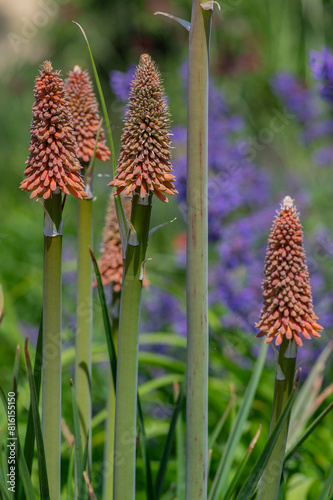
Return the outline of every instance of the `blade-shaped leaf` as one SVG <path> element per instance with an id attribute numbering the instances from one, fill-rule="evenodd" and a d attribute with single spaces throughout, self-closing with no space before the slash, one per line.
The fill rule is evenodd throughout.
<path id="1" fill-rule="evenodd" d="M 28 337 L 25 342 L 25 348 L 24 348 L 27 370 L 30 392 L 30 402 L 32 410 L 33 422 L 36 439 L 37 453 L 39 472 L 39 476 L 40 494 L 41 500 L 49 499 L 49 491 L 48 480 L 45 456 L 44 443 L 42 433 L 41 422 L 39 412 L 37 394 L 32 369 L 28 347 Z"/>
<path id="2" fill-rule="evenodd" d="M 30 403 L 27 425 L 24 446 L 24 454 L 28 469 L 30 475 L 31 474 L 33 458 L 34 456 L 34 450 L 35 434 L 33 422 L 32 406 Z M 39 403 L 41 381 L 42 367 L 43 356 L 42 353 L 43 348 L 42 321 L 42 314 L 39 328 L 38 337 L 35 356 L 34 369 L 34 379 L 36 391 L 37 402 Z"/>
<path id="3" fill-rule="evenodd" d="M 252 375 L 244 396 L 243 401 L 238 411 L 236 420 L 230 433 L 220 462 L 209 494 L 209 500 L 218 500 L 220 497 L 223 490 L 225 491 L 231 465 L 234 457 L 235 451 L 241 437 L 245 423 L 247 419 L 263 368 L 266 357 L 267 348 L 267 344 L 263 344 L 258 358 L 254 367 Z"/>
<path id="4" fill-rule="evenodd" d="M 333 401 L 314 421 L 306 430 L 301 436 L 287 451 L 284 461 L 286 462 L 295 452 L 302 444 L 313 431 L 322 420 L 333 408 Z"/>
<path id="5" fill-rule="evenodd" d="M 277 423 L 269 437 L 266 444 L 253 469 L 237 497 L 237 500 L 248 500 L 253 494 L 261 477 L 280 434 L 283 427 L 290 413 L 292 405 L 295 399 L 298 382 L 299 378 L 298 378 L 293 389 L 286 405 Z"/>
<path id="6" fill-rule="evenodd" d="M 155 15 L 162 15 L 171 19 L 177 22 L 181 25 L 188 31 L 190 31 L 191 24 L 190 22 L 174 16 L 165 12 L 158 11 L 153 14 Z"/>
<path id="7" fill-rule="evenodd" d="M 224 496 L 223 495 L 223 500 L 229 500 L 233 497 L 235 490 L 236 492 L 241 482 L 243 472 L 252 452 L 261 432 L 262 426 L 260 425 L 258 430 L 251 442 L 242 461 L 237 469 L 235 474 Z"/>
<path id="8" fill-rule="evenodd" d="M 30 475 L 27 467 L 23 453 L 21 451 L 20 441 L 17 431 L 16 433 L 17 440 L 16 443 L 16 453 L 18 464 L 20 476 L 23 486 L 24 491 L 26 496 L 26 500 L 36 500 L 36 498 L 33 487 L 31 481 Z M 2 386 L 0 384 L 0 397 L 4 406 L 7 415 L 7 400 L 5 392 Z"/>
<path id="9" fill-rule="evenodd" d="M 77 484 L 78 498 L 83 499 L 87 498 L 87 493 L 84 480 L 83 473 L 84 470 L 82 444 L 80 430 L 79 415 L 73 382 L 71 378 L 70 384 L 72 403 L 74 425 L 75 447 L 75 461 Z"/>
<path id="10" fill-rule="evenodd" d="M 155 486 L 156 496 L 157 500 L 160 498 L 165 473 L 170 453 L 176 425 L 177 419 L 183 402 L 184 396 L 185 383 L 183 380 L 180 390 L 174 409 L 172 416 L 168 433 L 166 438 L 162 455 L 158 472 L 156 479 Z"/>
<path id="11" fill-rule="evenodd" d="M 140 399 L 138 394 L 137 400 L 138 414 L 138 418 L 140 430 L 141 439 L 140 440 L 142 453 L 145 472 L 146 482 L 146 486 L 147 500 L 155 500 L 155 492 L 153 484 L 152 474 L 151 469 L 149 452 L 147 446 L 147 440 L 145 430 L 144 421 Z"/>
<path id="12" fill-rule="evenodd" d="M 89 249 L 94 268 L 98 289 L 99 298 L 101 306 L 105 333 L 106 337 L 110 364 L 114 387 L 115 391 L 116 391 L 117 361 L 115 348 L 113 343 L 111 323 L 105 297 L 104 290 L 97 262 L 93 252 L 90 247 Z"/>
<path id="13" fill-rule="evenodd" d="M 98 74 L 88 39 L 82 27 L 74 21 L 73 22 L 77 25 L 81 31 L 86 42 L 92 66 L 96 84 L 98 91 L 103 113 L 110 145 L 111 156 L 113 175 L 117 174 L 116 173 L 116 163 L 114 147 L 111 128 L 104 97 Z M 116 211 L 118 220 L 123 250 L 126 251 L 127 240 L 128 230 L 128 225 L 125 213 L 122 204 L 120 196 L 116 194 L 115 199 Z"/>
<path id="14" fill-rule="evenodd" d="M 318 500 L 327 500 L 332 499 L 333 493 L 333 467 L 332 467 L 323 485 L 323 488 L 319 497 L 318 496 Z"/>

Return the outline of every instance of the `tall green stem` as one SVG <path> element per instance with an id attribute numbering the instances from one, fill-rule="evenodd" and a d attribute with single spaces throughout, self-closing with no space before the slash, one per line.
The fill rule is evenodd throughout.
<path id="1" fill-rule="evenodd" d="M 294 381 L 296 360 L 296 346 L 291 355 L 294 357 L 290 357 L 290 341 L 284 338 L 279 350 L 278 364 L 275 382 L 273 406 L 270 427 L 270 433 L 273 430 L 278 420 L 286 405 L 294 385 Z M 289 421 L 288 417 L 270 457 L 262 477 L 258 498 L 258 500 L 276 500 L 278 497 L 284 459 L 285 449 L 287 440 Z M 288 357 L 285 357 L 287 351 Z"/>
<path id="2" fill-rule="evenodd" d="M 46 214 L 44 221 L 44 261 L 43 284 L 43 374 L 42 397 L 42 423 L 49 488 L 51 500 L 56 500 L 60 498 L 60 452 L 61 430 L 61 332 L 62 328 L 61 313 L 61 256 L 62 236 L 58 234 L 50 235 L 50 225 Z M 60 225 L 62 212 L 61 205 L 61 194 L 53 194 L 45 203 L 45 208 L 50 216 L 57 231 Z"/>
<path id="3" fill-rule="evenodd" d="M 112 499 L 113 495 L 114 474 L 113 469 L 114 443 L 115 433 L 115 411 L 116 399 L 112 375 L 110 372 L 109 385 L 108 400 L 107 417 L 105 431 L 105 444 L 104 461 L 105 465 L 104 470 L 103 499 L 106 500 Z M 112 316 L 112 336 L 115 349 L 117 349 L 118 334 L 119 326 L 119 317 Z M 111 309 L 111 315 L 114 308 L 119 300 L 119 293 L 113 292 L 113 299 Z"/>
<path id="4" fill-rule="evenodd" d="M 138 195 L 134 193 L 132 205 L 131 223 L 137 235 L 137 243 L 133 237 L 133 229 L 129 237 L 124 265 L 124 273 L 121 300 L 118 346 L 116 405 L 115 436 L 114 473 L 114 500 L 135 500 L 135 470 L 136 436 L 137 398 L 138 354 L 138 333 L 140 317 L 142 282 L 141 276 L 143 263 L 145 259 L 148 238 L 151 208 L 151 195 L 143 201 Z"/>
<path id="5" fill-rule="evenodd" d="M 92 332 L 92 317 L 93 313 L 92 300 L 92 264 L 89 249 L 92 245 L 92 199 L 83 199 L 78 201 L 78 276 L 77 299 L 77 318 L 76 351 L 75 376 L 76 384 L 76 396 L 78 407 L 80 422 L 81 439 L 84 447 L 87 439 L 87 432 L 91 437 L 91 354 Z M 91 464 L 91 439 L 89 439 L 88 463 Z"/>
<path id="6" fill-rule="evenodd" d="M 187 400 L 186 467 L 186 500 L 201 500 L 207 497 L 207 464 L 208 442 L 207 432 L 208 402 L 208 314 L 207 287 L 208 253 L 207 241 L 208 231 L 207 189 L 208 165 L 208 123 L 209 41 L 212 10 L 203 10 L 200 4 L 202 0 L 193 0 L 189 45 L 188 106 L 187 161 L 187 333 Z"/>

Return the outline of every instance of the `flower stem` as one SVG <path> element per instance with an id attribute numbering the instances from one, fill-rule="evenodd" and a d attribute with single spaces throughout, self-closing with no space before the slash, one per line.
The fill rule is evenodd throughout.
<path id="1" fill-rule="evenodd" d="M 118 347 L 116 406 L 115 435 L 114 473 L 114 500 L 135 500 L 135 470 L 136 436 L 137 398 L 138 354 L 138 334 L 140 315 L 142 280 L 142 266 L 145 259 L 148 238 L 151 208 L 151 201 L 152 195 L 144 199 L 139 198 L 138 194 L 134 194 L 132 203 L 131 224 L 136 232 L 137 242 L 134 237 L 133 230 L 129 237 L 124 266 L 124 274 L 121 299 Z"/>
<path id="2" fill-rule="evenodd" d="M 286 405 L 294 385 L 294 381 L 296 361 L 296 343 L 294 351 L 290 355 L 290 343 L 293 342 L 284 338 L 280 347 L 275 382 L 273 405 L 270 427 L 270 433 L 271 433 Z M 289 421 L 289 417 L 285 423 L 267 464 L 262 477 L 258 498 L 258 500 L 276 500 L 278 497 L 284 459 L 285 449 L 287 440 Z"/>
<path id="3" fill-rule="evenodd" d="M 186 474 L 186 500 L 201 500 L 207 497 L 207 465 L 208 443 L 207 431 L 208 399 L 208 310 L 207 287 L 208 251 L 207 243 L 208 227 L 207 193 L 208 149 L 208 82 L 209 42 L 211 18 L 212 11 L 201 9 L 200 0 L 193 0 L 191 22 L 189 50 L 188 103 L 187 162 L 187 327 L 187 392 Z"/>
<path id="4" fill-rule="evenodd" d="M 91 436 L 91 353 L 92 331 L 92 316 L 93 312 L 92 301 L 92 264 L 88 247 L 92 247 L 92 199 L 78 200 L 78 268 L 77 301 L 77 317 L 76 350 L 75 377 L 76 383 L 76 397 L 78 406 L 80 425 L 81 440 L 84 447 L 86 442 L 88 431 Z M 89 470 L 91 470 L 91 438 L 89 441 L 88 456 Z"/>
<path id="5" fill-rule="evenodd" d="M 43 285 L 43 374 L 42 397 L 42 423 L 46 462 L 49 484 L 50 500 L 56 500 L 60 498 L 60 452 L 61 430 L 61 332 L 62 328 L 61 313 L 61 254 L 62 238 L 61 234 L 49 235 L 49 225 L 45 215 L 44 224 L 44 262 Z M 60 225 L 62 213 L 61 202 L 61 194 L 53 194 L 44 202 L 45 208 L 50 216 L 57 231 Z"/>

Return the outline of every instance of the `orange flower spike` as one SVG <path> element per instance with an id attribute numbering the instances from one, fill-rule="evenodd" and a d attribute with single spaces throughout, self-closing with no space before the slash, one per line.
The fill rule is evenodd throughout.
<path id="1" fill-rule="evenodd" d="M 26 162 L 27 166 L 25 172 L 26 179 L 22 181 L 20 188 L 31 192 L 30 198 L 40 197 L 47 199 L 59 189 L 65 194 L 71 193 L 77 198 L 86 197 L 84 182 L 79 172 L 81 168 L 80 164 L 75 153 L 75 141 L 62 79 L 58 76 L 61 72 L 53 71 L 51 61 L 45 61 L 41 71 L 41 76 L 36 78 L 34 93 L 36 99 L 33 108 L 33 118 L 31 126 L 30 154 Z"/>
<path id="2" fill-rule="evenodd" d="M 305 254 L 303 246 L 303 235 L 299 217 L 293 204 L 293 200 L 287 195 L 281 205 L 281 209 L 274 221 L 269 238 L 264 271 L 265 277 L 262 288 L 263 288 L 264 304 L 259 322 L 256 326 L 260 331 L 256 337 L 268 336 L 264 342 L 269 343 L 274 339 L 277 346 L 281 344 L 284 336 L 289 340 L 294 339 L 298 346 L 303 346 L 301 335 L 307 339 L 321 336 L 319 332 L 323 329 L 317 322 L 318 318 L 313 312 L 312 297 L 308 271 L 305 259 Z"/>
<path id="3" fill-rule="evenodd" d="M 175 179 L 172 173 L 170 146 L 170 114 L 165 100 L 161 77 L 154 62 L 148 54 L 142 54 L 131 87 L 127 116 L 121 140 L 122 145 L 115 178 L 109 185 L 118 188 L 114 194 L 129 194 L 136 191 L 142 199 L 153 193 L 164 202 L 168 202 L 166 195 L 173 195 L 177 193 L 173 183 Z"/>
<path id="4" fill-rule="evenodd" d="M 83 71 L 79 66 L 75 66 L 73 71 L 69 73 L 69 75 L 65 83 L 65 89 L 67 96 L 69 109 L 72 117 L 74 128 L 74 135 L 76 139 L 76 154 L 83 162 L 88 163 L 93 154 L 96 142 L 97 135 L 100 124 L 100 118 L 98 110 L 98 105 L 90 79 L 87 71 Z M 102 161 L 109 161 L 111 154 L 105 143 L 105 137 L 104 130 L 101 128 L 97 145 L 96 157 Z"/>
<path id="5" fill-rule="evenodd" d="M 113 197 L 111 194 L 109 201 L 105 218 L 105 223 L 101 248 L 101 256 L 99 262 L 99 266 L 102 282 L 104 286 L 112 283 L 113 292 L 120 292 L 122 283 L 123 271 L 123 257 L 122 246 L 115 206 Z M 127 199 L 123 201 L 125 214 L 128 220 L 130 220 L 131 200 Z M 143 283 L 144 287 L 148 286 L 149 283 L 144 272 Z M 93 284 L 94 287 L 98 286 L 96 281 Z"/>

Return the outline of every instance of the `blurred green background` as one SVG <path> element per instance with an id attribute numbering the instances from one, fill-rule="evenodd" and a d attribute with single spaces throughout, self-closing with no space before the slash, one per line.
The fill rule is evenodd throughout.
<path id="1" fill-rule="evenodd" d="M 29 199 L 28 193 L 19 190 L 28 153 L 34 81 L 43 60 L 51 59 L 54 69 L 61 69 L 64 77 L 77 64 L 90 70 L 89 56 L 80 31 L 71 21 L 79 22 L 88 36 L 100 76 L 112 127 L 117 155 L 122 125 L 123 107 L 116 99 L 109 86 L 109 71 L 114 70 L 125 71 L 129 64 L 136 64 L 141 53 L 149 52 L 157 63 L 163 78 L 174 124 L 186 124 L 186 100 L 179 71 L 180 65 L 186 60 L 188 35 L 185 29 L 168 19 L 153 14 L 157 11 L 164 11 L 189 21 L 192 3 L 188 0 L 48 0 L 6 0 L 0 4 L 0 159 L 1 171 L 0 194 L 0 282 L 4 290 L 5 316 L 0 329 L 0 381 L 9 391 L 16 344 L 23 346 L 23 335 L 30 334 L 33 343 L 36 338 L 42 305 L 42 263 L 43 243 L 42 230 L 43 212 L 39 204 Z M 273 0 L 266 2 L 255 0 L 228 0 L 221 3 L 221 13 L 215 8 L 211 45 L 211 72 L 219 87 L 223 89 L 232 110 L 246 120 L 249 136 L 255 136 L 272 118 L 272 109 L 281 107 L 268 86 L 272 75 L 282 70 L 292 71 L 306 82 L 311 81 L 308 65 L 308 51 L 327 45 L 333 47 L 332 17 L 333 0 Z M 331 169 L 318 169 L 313 165 L 309 151 L 301 147 L 297 139 L 297 124 L 290 122 L 258 156 L 256 161 L 266 167 L 278 190 L 285 186 L 285 173 L 292 173 L 312 195 L 311 209 L 302 220 L 306 231 L 321 223 L 331 227 L 333 208 L 333 177 Z M 302 482 L 308 477 L 310 482 L 304 492 L 285 498 L 316 499 L 319 486 L 333 460 L 332 439 L 332 417 L 328 417 L 325 423 L 308 443 L 304 460 L 291 463 Z M 64 253 L 64 344 L 71 347 L 74 335 L 71 328 L 75 307 L 76 199 L 68 198 L 65 211 L 66 219 L 63 243 Z M 150 241 L 149 256 L 153 258 L 151 281 L 155 281 L 159 262 L 168 267 L 173 250 L 171 240 L 186 227 L 174 200 L 169 205 L 155 204 L 153 225 L 178 217 L 177 221 L 162 230 Z M 226 377 L 223 368 L 216 368 L 224 377 L 215 387 L 212 381 L 212 421 L 218 418 L 230 398 L 230 384 L 241 397 L 248 378 L 247 370 L 232 364 Z M 111 173 L 111 163 L 103 164 L 97 162 L 95 186 L 94 223 L 95 250 L 98 254 Z M 239 452 L 240 459 L 259 422 L 263 423 L 267 434 L 274 368 L 272 363 L 260 388 L 249 428 Z M 100 389 L 93 395 L 95 414 L 104 409 L 107 387 L 105 383 L 105 356 L 96 353 L 93 384 Z M 68 360 L 64 374 L 64 417 L 71 423 L 68 380 L 73 373 L 71 366 L 72 351 L 68 351 Z M 104 432 L 102 426 L 95 430 L 93 444 L 97 470 L 102 459 Z M 103 342 L 102 325 L 96 298 L 94 335 L 97 344 Z M 25 418 L 29 395 L 23 378 L 20 397 L 22 423 Z M 153 424 L 151 434 L 156 454 L 159 447 L 159 437 L 166 432 L 162 420 L 156 429 Z M 241 352 L 253 361 L 246 338 L 241 336 L 235 340 Z M 158 396 L 164 404 L 173 402 L 169 392 L 160 392 Z M 175 462 L 168 471 L 168 481 L 172 482 L 175 472 Z M 5 417 L 0 409 L 0 426 L 5 428 Z M 179 350 L 180 359 L 184 360 L 184 351 Z M 219 363 L 218 352 L 212 363 Z"/>

